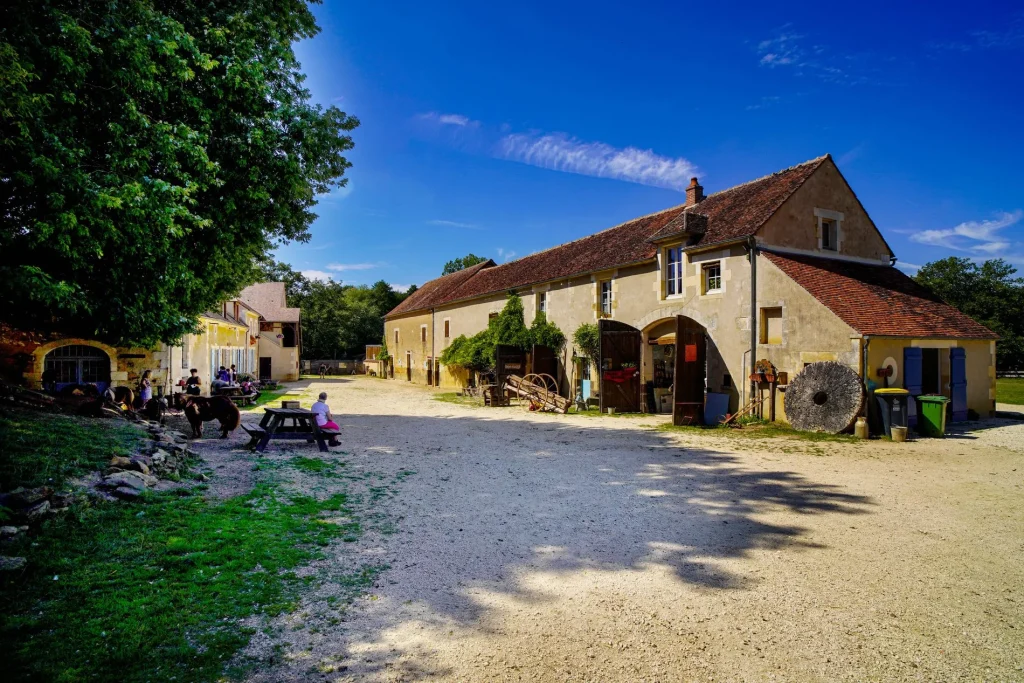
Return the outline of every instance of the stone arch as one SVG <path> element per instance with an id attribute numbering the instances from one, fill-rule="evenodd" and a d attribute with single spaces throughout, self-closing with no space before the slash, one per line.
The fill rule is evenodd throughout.
<path id="1" fill-rule="evenodd" d="M 45 367 L 46 356 L 54 350 L 66 346 L 74 345 L 79 346 L 86 346 L 96 348 L 106 354 L 110 361 L 110 376 L 112 382 L 117 376 L 117 357 L 118 353 L 115 347 L 93 340 L 74 338 L 64 338 L 49 342 L 38 347 L 31 354 L 33 358 L 32 369 L 24 374 L 25 378 L 31 386 L 38 388 L 42 386 L 42 374 Z"/>
<path id="2" fill-rule="evenodd" d="M 700 312 L 689 309 L 684 305 L 677 305 L 664 307 L 653 310 L 638 320 L 634 326 L 645 332 L 655 324 L 662 322 L 665 319 L 671 319 L 678 315 L 686 316 L 706 329 L 710 335 L 711 330 L 706 319 Z"/>

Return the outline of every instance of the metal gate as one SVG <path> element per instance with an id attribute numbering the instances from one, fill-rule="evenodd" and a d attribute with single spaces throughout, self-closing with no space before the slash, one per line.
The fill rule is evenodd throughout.
<path id="1" fill-rule="evenodd" d="M 642 337 L 640 330 L 621 322 L 605 319 L 598 321 L 601 366 L 598 370 L 600 374 L 600 410 L 605 413 L 608 408 L 614 408 L 618 412 L 641 412 L 641 385 Z"/>
<path id="2" fill-rule="evenodd" d="M 69 345 L 54 349 L 45 356 L 44 365 L 47 382 L 51 386 L 43 388 L 59 391 L 68 386 L 92 384 L 102 393 L 109 385 L 111 361 L 105 352 L 98 348 L 82 345 Z"/>
<path id="3" fill-rule="evenodd" d="M 676 316 L 676 344 L 673 395 L 673 425 L 694 425 L 703 423 L 706 386 L 706 349 L 707 343 L 704 328 L 685 316 Z"/>

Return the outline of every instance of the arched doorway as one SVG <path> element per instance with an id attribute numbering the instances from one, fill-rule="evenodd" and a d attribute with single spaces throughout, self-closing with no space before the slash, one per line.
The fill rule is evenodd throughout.
<path id="1" fill-rule="evenodd" d="M 85 345 L 66 345 L 54 349 L 45 355 L 43 379 L 44 389 L 58 392 L 65 387 L 83 384 L 92 384 L 102 393 L 110 384 L 111 359 L 102 349 Z"/>
<path id="2" fill-rule="evenodd" d="M 678 425 L 699 424 L 703 423 L 707 377 L 707 360 L 708 342 L 705 328 L 690 317 L 679 315 L 657 321 L 648 326 L 644 332 L 646 341 L 645 366 L 651 369 L 644 378 L 647 402 L 656 412 L 673 413 L 673 423 Z"/>

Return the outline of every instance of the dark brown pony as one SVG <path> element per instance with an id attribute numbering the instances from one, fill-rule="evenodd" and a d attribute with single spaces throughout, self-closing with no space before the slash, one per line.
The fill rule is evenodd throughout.
<path id="1" fill-rule="evenodd" d="M 184 410 L 185 415 L 189 422 L 195 437 L 202 438 L 203 421 L 219 420 L 222 432 L 221 438 L 226 438 L 229 432 L 237 428 L 240 423 L 240 411 L 228 397 L 218 396 L 208 398 L 199 396 L 191 396 L 186 399 Z"/>

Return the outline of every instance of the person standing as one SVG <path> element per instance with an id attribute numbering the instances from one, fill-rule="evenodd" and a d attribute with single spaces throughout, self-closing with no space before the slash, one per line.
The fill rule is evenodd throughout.
<path id="1" fill-rule="evenodd" d="M 333 421 L 333 416 L 329 407 L 326 402 L 328 396 L 326 392 L 320 392 L 317 403 L 314 403 L 311 409 L 319 427 L 329 429 L 340 430 L 339 425 Z M 328 444 L 331 446 L 337 446 L 341 444 L 333 434 Z"/>
<path id="2" fill-rule="evenodd" d="M 237 384 L 237 376 L 236 365 L 232 364 L 229 371 L 229 380 L 231 384 Z"/>
<path id="3" fill-rule="evenodd" d="M 139 392 L 138 407 L 144 407 L 152 397 L 152 392 L 151 371 L 145 369 L 139 383 Z"/>
<path id="4" fill-rule="evenodd" d="M 322 363 L 319 368 L 319 371 L 320 379 L 325 379 L 326 375 L 327 367 L 325 366 L 327 365 Z"/>
<path id="5" fill-rule="evenodd" d="M 187 378 L 185 384 L 185 394 L 192 396 L 199 396 L 201 393 L 201 380 L 198 375 L 198 371 L 195 367 L 190 370 L 190 377 Z"/>

